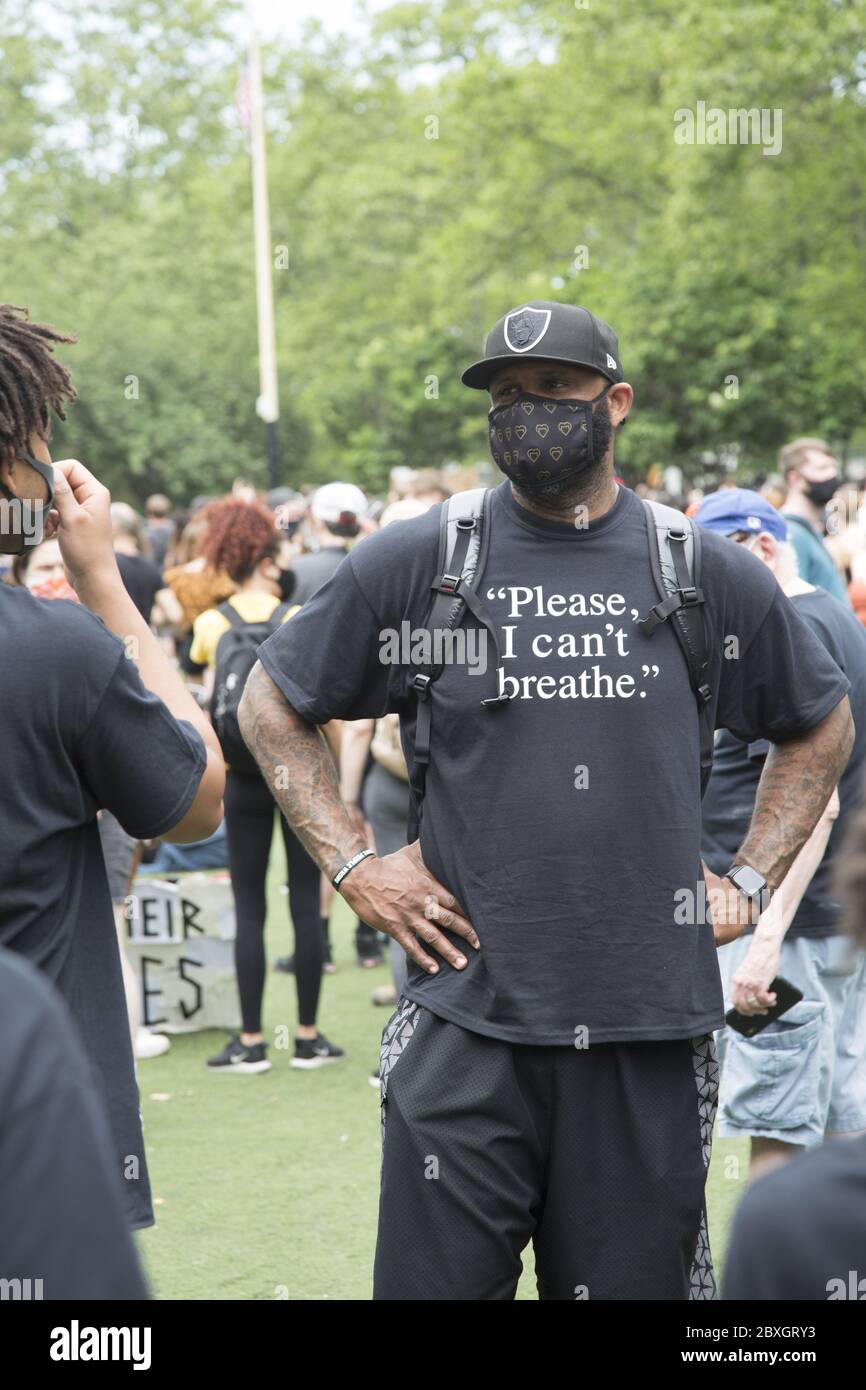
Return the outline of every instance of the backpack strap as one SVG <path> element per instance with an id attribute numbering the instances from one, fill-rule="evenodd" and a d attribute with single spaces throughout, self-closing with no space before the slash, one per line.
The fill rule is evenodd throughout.
<path id="1" fill-rule="evenodd" d="M 231 627 L 238 628 L 242 628 L 248 626 L 247 622 L 243 619 L 234 606 L 227 599 L 217 607 L 216 611 L 220 613 L 229 623 Z"/>
<path id="2" fill-rule="evenodd" d="M 250 626 L 267 626 L 275 630 L 280 626 L 284 617 L 295 605 L 289 600 L 280 602 L 265 623 L 251 622 L 244 620 L 230 601 L 226 600 L 215 609 L 235 628 L 244 628 Z"/>
<path id="3" fill-rule="evenodd" d="M 268 625 L 274 633 L 282 623 L 285 617 L 291 610 L 299 607 L 299 605 L 293 604 L 291 600 L 284 600 L 277 605 L 268 621 Z"/>
<path id="4" fill-rule="evenodd" d="M 457 629 L 468 606 L 475 613 L 479 606 L 474 600 L 474 590 L 482 574 L 489 546 L 489 521 L 490 489 L 478 488 L 454 494 L 442 504 L 436 574 L 431 585 L 433 597 L 426 624 L 428 633 Z M 408 843 L 418 838 L 427 768 L 429 764 L 432 720 L 431 695 L 433 685 L 442 673 L 443 665 L 429 665 L 411 678 L 410 687 L 417 697 L 416 723 L 414 741 L 414 773 L 410 783 L 412 805 L 408 833 Z"/>
<path id="5" fill-rule="evenodd" d="M 660 599 L 637 624 L 646 636 L 651 636 L 658 626 L 670 617 L 674 617 L 674 630 L 687 662 L 690 683 L 698 703 L 700 742 L 701 795 L 705 790 L 713 763 L 714 727 L 712 716 L 712 691 L 707 681 L 708 663 L 705 628 L 701 611 L 705 598 L 701 586 L 701 529 L 676 509 L 661 503 L 643 499 L 648 536 L 650 563 Z"/>

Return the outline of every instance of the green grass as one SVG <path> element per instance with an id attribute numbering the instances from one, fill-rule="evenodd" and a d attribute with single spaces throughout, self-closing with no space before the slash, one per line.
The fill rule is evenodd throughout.
<path id="1" fill-rule="evenodd" d="M 345 1062 L 308 1073 L 288 1067 L 289 1052 L 270 1047 L 273 1070 L 261 1076 L 214 1075 L 205 1071 L 204 1060 L 222 1046 L 226 1035 L 212 1031 L 174 1038 L 170 1053 L 138 1066 L 157 1225 L 138 1237 L 154 1294 L 163 1299 L 369 1299 L 376 1226 L 380 1143 L 378 1094 L 367 1081 L 378 1060 L 379 1034 L 391 1011 L 370 1004 L 371 988 L 390 979 L 386 965 L 364 972 L 354 964 L 353 918 L 339 897 L 331 917 L 337 973 L 324 979 L 320 1027 L 349 1053 Z M 746 1142 L 716 1140 L 709 1180 L 710 1233 L 717 1273 L 723 1260 L 729 1220 L 745 1185 Z M 293 1036 L 295 1016 L 294 979 L 268 971 L 264 1026 L 269 1036 L 281 1025 Z M 292 949 L 285 898 L 278 890 L 281 853 L 272 855 L 267 959 Z M 536 1298 L 529 1251 L 518 1298 Z"/>

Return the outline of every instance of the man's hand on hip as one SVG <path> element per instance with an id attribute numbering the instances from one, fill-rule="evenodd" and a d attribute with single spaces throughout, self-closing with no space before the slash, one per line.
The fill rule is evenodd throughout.
<path id="1" fill-rule="evenodd" d="M 424 942 L 458 970 L 466 968 L 467 960 L 439 928 L 445 928 L 463 938 L 476 950 L 481 947 L 476 933 L 454 897 L 427 869 L 422 860 L 418 841 L 389 855 L 364 860 L 346 878 L 340 890 L 351 907 L 363 921 L 393 937 L 403 948 L 407 955 L 430 974 L 438 973 L 439 966 L 419 943 Z"/>

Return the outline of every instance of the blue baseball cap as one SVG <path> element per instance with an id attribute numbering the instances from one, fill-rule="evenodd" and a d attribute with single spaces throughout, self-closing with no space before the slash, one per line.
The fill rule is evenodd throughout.
<path id="1" fill-rule="evenodd" d="M 765 531 L 781 541 L 787 539 L 787 526 L 785 520 L 769 501 L 753 490 L 742 488 L 725 488 L 710 494 L 704 498 L 692 519 L 703 528 L 726 535 L 738 532 L 748 532 L 756 535 Z"/>

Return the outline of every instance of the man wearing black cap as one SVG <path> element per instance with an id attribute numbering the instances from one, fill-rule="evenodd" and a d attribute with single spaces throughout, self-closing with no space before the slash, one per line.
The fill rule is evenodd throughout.
<path id="1" fill-rule="evenodd" d="M 439 508 L 364 540 L 295 618 L 266 643 L 244 693 L 243 731 L 290 823 L 357 913 L 401 942 L 410 960 L 405 994 L 384 1032 L 381 1061 L 384 1143 L 375 1296 L 381 1299 L 506 1299 L 514 1297 L 524 1246 L 534 1241 L 539 1292 L 543 1299 L 706 1299 L 715 1293 L 703 1202 L 717 1085 L 711 1032 L 723 1022 L 716 942 L 734 938 L 780 880 L 821 814 L 852 746 L 846 680 L 756 558 L 709 534 L 703 552 L 704 619 L 714 720 L 746 736 L 774 742 L 751 825 L 728 878 L 701 872 L 699 718 L 685 659 L 668 621 L 648 639 L 636 621 L 657 604 L 643 503 L 613 479 L 613 437 L 633 402 L 614 333 L 586 309 L 534 300 L 507 313 L 488 335 L 485 357 L 463 375 L 466 385 L 490 391 L 489 447 L 506 480 L 490 494 L 482 528 L 483 572 L 475 590 L 439 571 Z M 372 855 L 339 798 L 336 778 L 315 725 L 398 712 L 410 773 L 417 771 L 418 667 L 392 657 L 394 632 L 424 630 L 435 590 L 465 597 L 466 652 L 486 652 L 487 663 L 444 660 L 436 679 L 420 839 L 388 857 Z M 706 886 L 713 892 L 713 922 L 699 904 Z"/>

